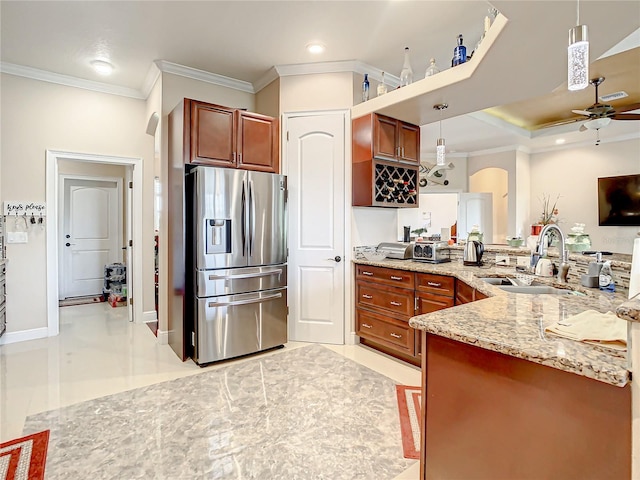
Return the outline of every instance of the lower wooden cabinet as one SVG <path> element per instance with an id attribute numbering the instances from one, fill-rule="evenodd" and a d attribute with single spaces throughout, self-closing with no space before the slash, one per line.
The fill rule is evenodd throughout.
<path id="1" fill-rule="evenodd" d="M 356 285 L 356 331 L 361 343 L 420 367 L 422 350 L 421 335 L 408 324 L 410 318 L 416 315 L 429 313 L 485 298 L 486 296 L 465 283 L 450 276 L 426 273 L 416 273 L 404 270 L 364 265 L 356 265 L 355 273 Z"/>

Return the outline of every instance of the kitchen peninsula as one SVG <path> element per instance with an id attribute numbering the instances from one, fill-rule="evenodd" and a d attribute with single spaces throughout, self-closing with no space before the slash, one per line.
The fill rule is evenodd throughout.
<path id="1" fill-rule="evenodd" d="M 626 300 L 623 293 L 606 293 L 569 284 L 571 288 L 585 294 L 537 295 L 506 292 L 479 279 L 515 272 L 501 267 L 467 267 L 457 263 L 427 264 L 404 260 L 385 260 L 378 262 L 355 260 L 356 264 L 447 276 L 488 298 L 410 318 L 409 324 L 420 333 L 422 356 L 422 415 L 421 478 L 629 478 L 631 469 L 631 399 L 626 354 L 545 333 L 545 327 L 589 309 L 601 312 L 613 311 Z"/>

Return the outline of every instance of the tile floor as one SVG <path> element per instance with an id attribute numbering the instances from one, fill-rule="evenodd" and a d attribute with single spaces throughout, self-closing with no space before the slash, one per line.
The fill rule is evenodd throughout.
<path id="1" fill-rule="evenodd" d="M 351 361 L 376 372 L 366 384 L 387 385 L 394 383 L 419 385 L 421 373 L 416 369 L 359 346 L 318 346 L 290 342 L 284 349 L 202 369 L 191 362 L 180 362 L 168 345 L 159 345 L 147 325 L 128 323 L 124 309 L 113 309 L 104 303 L 60 308 L 61 334 L 56 337 L 6 345 L 0 347 L 0 441 L 5 441 L 22 435 L 23 430 L 37 427 L 52 415 L 43 413 L 57 408 L 71 416 L 104 402 L 107 395 L 119 395 L 124 402 L 122 408 L 131 410 L 132 398 L 138 398 L 141 391 L 151 391 L 161 395 L 170 384 L 154 385 L 166 381 L 198 382 L 208 377 L 222 378 L 259 365 L 277 364 L 271 357 L 285 353 L 289 355 L 301 355 L 304 351 L 296 352 L 299 348 L 314 349 L 330 364 L 346 366 L 349 371 L 357 370 L 366 376 L 367 369 L 349 368 Z M 419 462 L 404 460 L 397 463 L 401 470 L 408 466 L 396 479 L 416 479 L 419 475 Z M 318 377 L 314 377 L 314 385 L 321 380 L 333 381 L 326 372 L 335 371 L 348 389 L 354 378 L 344 375 L 345 370 L 331 368 Z M 308 441 L 331 441 L 331 434 L 326 431 L 311 431 Z M 361 379 L 353 384 L 355 391 L 361 391 L 363 383 Z M 177 380 L 191 375 L 205 375 L 194 379 Z M 353 478 L 364 478 L 361 472 L 354 471 Z M 160 478 L 157 469 L 153 475 L 140 478 Z M 197 475 L 180 478 L 211 478 Z M 316 478 L 333 478 L 319 474 Z M 396 445 L 401 446 L 399 433 Z M 149 457 L 153 458 L 153 446 Z M 341 461 L 350 461 L 346 456 Z"/>

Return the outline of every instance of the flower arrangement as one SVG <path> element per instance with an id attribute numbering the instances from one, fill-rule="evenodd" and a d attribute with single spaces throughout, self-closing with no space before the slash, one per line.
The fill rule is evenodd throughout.
<path id="1" fill-rule="evenodd" d="M 559 212 L 557 204 L 560 197 L 558 194 L 552 206 L 550 199 L 550 195 L 544 193 L 541 202 L 542 202 L 543 210 L 538 222 L 540 225 L 554 224 L 559 222 L 558 216 Z"/>

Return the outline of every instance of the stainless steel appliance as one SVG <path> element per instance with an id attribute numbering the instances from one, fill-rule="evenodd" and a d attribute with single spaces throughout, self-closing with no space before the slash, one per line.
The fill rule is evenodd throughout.
<path id="1" fill-rule="evenodd" d="M 412 257 L 414 260 L 429 263 L 441 263 L 450 261 L 450 250 L 447 242 L 443 241 L 432 241 L 430 242 L 416 242 L 413 247 Z"/>
<path id="2" fill-rule="evenodd" d="M 377 250 L 387 253 L 387 258 L 396 259 L 410 259 L 412 255 L 412 244 L 406 243 L 383 242 L 377 246 Z"/>
<path id="3" fill-rule="evenodd" d="M 477 241 L 467 241 L 463 253 L 463 264 L 471 266 L 478 266 L 482 265 L 482 258 L 484 250 L 484 246 L 482 242 Z"/>
<path id="4" fill-rule="evenodd" d="M 286 176 L 267 173 L 233 169 L 199 166 L 187 172 L 187 190 L 192 208 L 187 208 L 188 237 L 187 271 L 193 276 L 188 282 L 187 296 L 192 298 L 190 315 L 193 319 L 192 341 L 194 361 L 200 365 L 257 352 L 283 345 L 287 340 L 287 276 L 286 219 L 287 185 Z"/>

